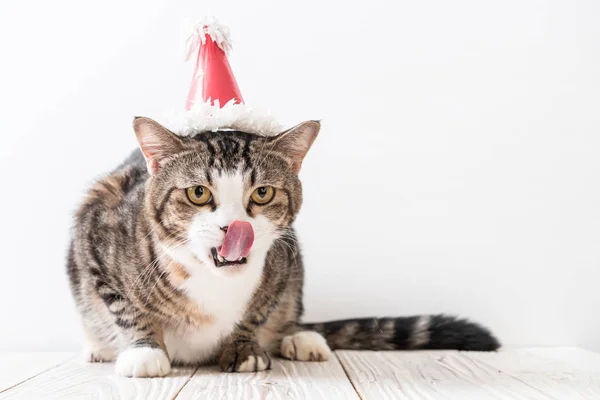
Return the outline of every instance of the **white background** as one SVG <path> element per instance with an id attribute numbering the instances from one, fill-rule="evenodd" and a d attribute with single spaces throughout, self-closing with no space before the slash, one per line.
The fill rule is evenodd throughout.
<path id="1" fill-rule="evenodd" d="M 247 103 L 269 107 L 288 124 L 322 117 L 323 131 L 304 164 L 305 205 L 297 224 L 304 248 L 307 267 L 305 299 L 308 320 L 364 316 L 448 312 L 476 319 L 492 328 L 506 345 L 578 345 L 600 350 L 600 61 L 600 4 L 597 0 L 561 1 L 391 1 L 332 2 L 307 0 L 296 2 L 268 1 L 113 1 L 89 2 L 66 0 L 24 2 L 3 0 L 0 6 L 0 247 L 0 350 L 79 349 L 80 335 L 63 265 L 72 213 L 92 179 L 113 168 L 136 144 L 130 127 L 133 115 L 159 116 L 166 110 L 183 107 L 193 66 L 182 63 L 182 21 L 213 13 L 231 27 L 236 50 L 230 60 Z"/>

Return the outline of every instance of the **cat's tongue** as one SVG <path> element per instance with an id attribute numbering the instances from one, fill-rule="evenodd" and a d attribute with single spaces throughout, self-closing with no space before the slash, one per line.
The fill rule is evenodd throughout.
<path id="1" fill-rule="evenodd" d="M 219 251 L 219 255 L 228 261 L 236 261 L 242 257 L 247 257 L 254 240 L 254 233 L 251 225 L 249 222 L 241 221 L 233 221 L 229 226 L 226 233 L 223 244 Z"/>

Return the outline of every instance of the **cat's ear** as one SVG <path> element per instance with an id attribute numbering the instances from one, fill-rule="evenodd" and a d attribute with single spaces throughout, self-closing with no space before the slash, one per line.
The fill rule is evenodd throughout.
<path id="1" fill-rule="evenodd" d="M 179 137 L 152 119 L 144 117 L 136 117 L 133 122 L 133 127 L 141 150 L 145 157 L 149 173 L 153 174 L 159 169 L 161 165 L 167 158 L 183 149 L 183 143 Z"/>
<path id="2" fill-rule="evenodd" d="M 284 132 L 273 138 L 274 144 L 274 149 L 283 153 L 291 160 L 291 165 L 293 170 L 296 174 L 300 171 L 303 160 L 318 134 L 320 129 L 320 121 L 306 121 Z"/>

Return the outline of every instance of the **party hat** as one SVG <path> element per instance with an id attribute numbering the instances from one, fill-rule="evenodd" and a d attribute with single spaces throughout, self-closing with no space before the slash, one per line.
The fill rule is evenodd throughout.
<path id="1" fill-rule="evenodd" d="M 281 133 L 284 129 L 282 125 L 278 123 L 268 111 L 253 107 L 245 104 L 238 85 L 228 60 L 228 54 L 232 48 L 228 27 L 220 24 L 216 19 L 206 19 L 193 26 L 186 42 L 186 60 L 196 60 L 190 88 L 185 106 L 185 111 L 176 113 L 171 117 L 166 125 L 177 134 L 184 136 L 193 136 L 203 131 L 236 130 L 266 136 L 272 136 Z"/>

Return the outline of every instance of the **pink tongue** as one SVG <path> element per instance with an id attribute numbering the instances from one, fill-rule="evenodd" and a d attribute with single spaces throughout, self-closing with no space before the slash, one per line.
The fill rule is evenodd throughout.
<path id="1" fill-rule="evenodd" d="M 226 233 L 223 244 L 219 251 L 219 255 L 229 261 L 235 261 L 243 257 L 247 257 L 254 240 L 254 233 L 251 225 L 249 222 L 239 221 L 233 221 L 229 226 Z"/>

